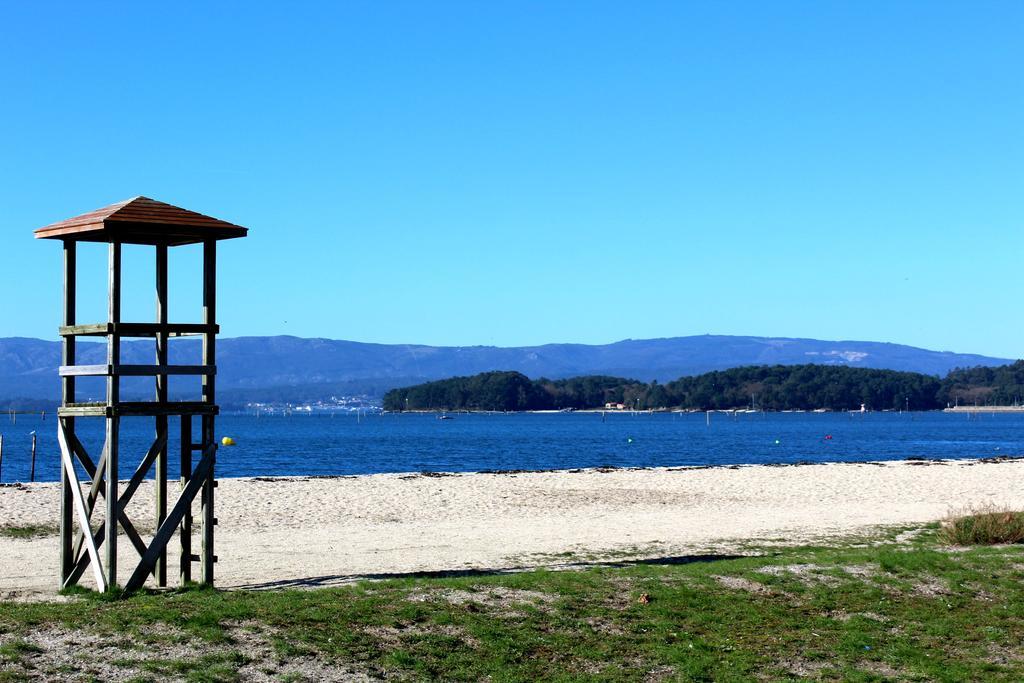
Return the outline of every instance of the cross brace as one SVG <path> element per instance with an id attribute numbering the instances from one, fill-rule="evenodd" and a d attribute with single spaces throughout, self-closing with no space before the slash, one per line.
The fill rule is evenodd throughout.
<path id="1" fill-rule="evenodd" d="M 92 532 L 90 521 L 99 497 L 106 495 L 104 483 L 108 446 L 105 445 L 98 466 L 91 458 L 75 435 L 67 433 L 63 420 L 58 420 L 58 440 L 64 472 L 70 483 L 73 505 L 80 527 L 72 553 L 73 567 L 63 582 L 64 587 L 74 586 L 88 568 L 92 567 L 98 590 L 104 592 L 109 588 L 100 562 L 99 549 L 104 540 L 107 520 L 102 520 L 96 532 Z M 141 559 L 125 587 L 125 591 L 134 591 L 143 586 L 148 576 L 154 572 L 157 560 L 165 554 L 167 546 L 179 524 L 189 511 L 196 496 L 212 478 L 217 445 L 213 442 L 207 445 L 200 460 L 191 473 L 187 484 L 180 494 L 173 508 L 160 525 L 148 547 L 124 511 L 156 459 L 166 446 L 166 433 L 156 438 L 117 501 L 117 518 Z M 84 494 L 75 465 L 76 458 L 91 478 L 88 494 Z"/>

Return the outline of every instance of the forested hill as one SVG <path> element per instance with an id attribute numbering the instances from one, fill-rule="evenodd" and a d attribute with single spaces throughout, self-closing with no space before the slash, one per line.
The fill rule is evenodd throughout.
<path id="1" fill-rule="evenodd" d="M 1012 364 L 996 367 L 977 367 L 953 370 L 943 382 L 938 401 L 943 405 L 1018 405 L 1024 402 L 1024 361 L 1018 361 Z"/>
<path id="2" fill-rule="evenodd" d="M 927 410 L 943 408 L 952 403 L 1009 404 L 1024 398 L 1024 360 L 1004 367 L 956 370 L 943 379 L 919 373 L 808 364 L 793 366 L 747 366 L 682 378 L 663 384 L 605 376 L 589 376 L 555 380 L 544 379 L 532 380 L 518 372 L 489 372 L 467 377 L 457 377 L 389 391 L 384 398 L 385 410 L 495 410 L 502 411 L 600 408 L 607 403 L 621 403 L 630 408 L 645 409 L 675 408 L 704 410 L 715 409 L 750 408 L 769 410 L 858 410 L 863 403 L 870 410 L 898 409 Z"/>
<path id="3" fill-rule="evenodd" d="M 556 409 L 582 409 L 602 406 L 607 402 L 629 400 L 644 393 L 649 386 L 635 380 L 602 376 L 593 376 L 556 380 L 532 380 L 517 371 L 483 373 L 469 377 L 456 377 L 389 391 L 384 396 L 383 406 L 385 410 L 478 410 L 511 411 Z"/>

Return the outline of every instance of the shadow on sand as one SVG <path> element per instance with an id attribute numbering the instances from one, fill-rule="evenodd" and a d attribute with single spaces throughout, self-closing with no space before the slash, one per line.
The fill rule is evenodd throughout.
<path id="1" fill-rule="evenodd" d="M 621 568 L 644 565 L 680 565 L 721 561 L 745 558 L 752 555 L 720 554 L 699 554 L 624 560 L 604 560 L 589 562 L 570 562 L 496 568 L 445 570 L 410 572 L 348 574 L 329 575 L 225 586 L 228 590 L 267 590 L 296 588 L 300 589 L 339 586 L 365 581 L 422 578 L 428 579 L 496 576 L 527 572 L 539 569 L 555 571 L 583 570 L 593 568 Z"/>

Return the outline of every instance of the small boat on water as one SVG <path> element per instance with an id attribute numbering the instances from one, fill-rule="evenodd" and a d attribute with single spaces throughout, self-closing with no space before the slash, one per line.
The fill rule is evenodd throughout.
<path id="1" fill-rule="evenodd" d="M 455 418 L 446 414 L 442 414 L 437 416 L 437 419 L 442 420 L 451 420 Z"/>

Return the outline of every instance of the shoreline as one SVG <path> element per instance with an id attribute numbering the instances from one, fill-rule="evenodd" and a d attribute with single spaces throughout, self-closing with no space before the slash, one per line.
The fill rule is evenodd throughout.
<path id="1" fill-rule="evenodd" d="M 295 481 L 318 480 L 345 480 L 392 476 L 402 478 L 413 478 L 417 477 L 434 478 L 473 476 L 503 476 L 525 474 L 572 474 L 626 472 L 669 472 L 711 470 L 733 470 L 749 468 L 784 468 L 841 465 L 859 465 L 882 466 L 905 464 L 923 466 L 963 463 L 976 464 L 991 464 L 1024 461 L 1024 454 L 957 458 L 931 458 L 912 456 L 897 460 L 837 460 L 749 463 L 649 466 L 632 466 L 602 465 L 572 468 L 534 469 L 434 470 L 410 470 L 345 474 L 309 474 L 218 476 L 217 481 Z M 0 483 L 0 489 L 59 484 L 57 479 L 37 480 L 33 482 L 21 481 Z M 127 483 L 129 478 L 121 478 L 118 483 Z M 152 482 L 148 477 L 144 482 Z"/>

